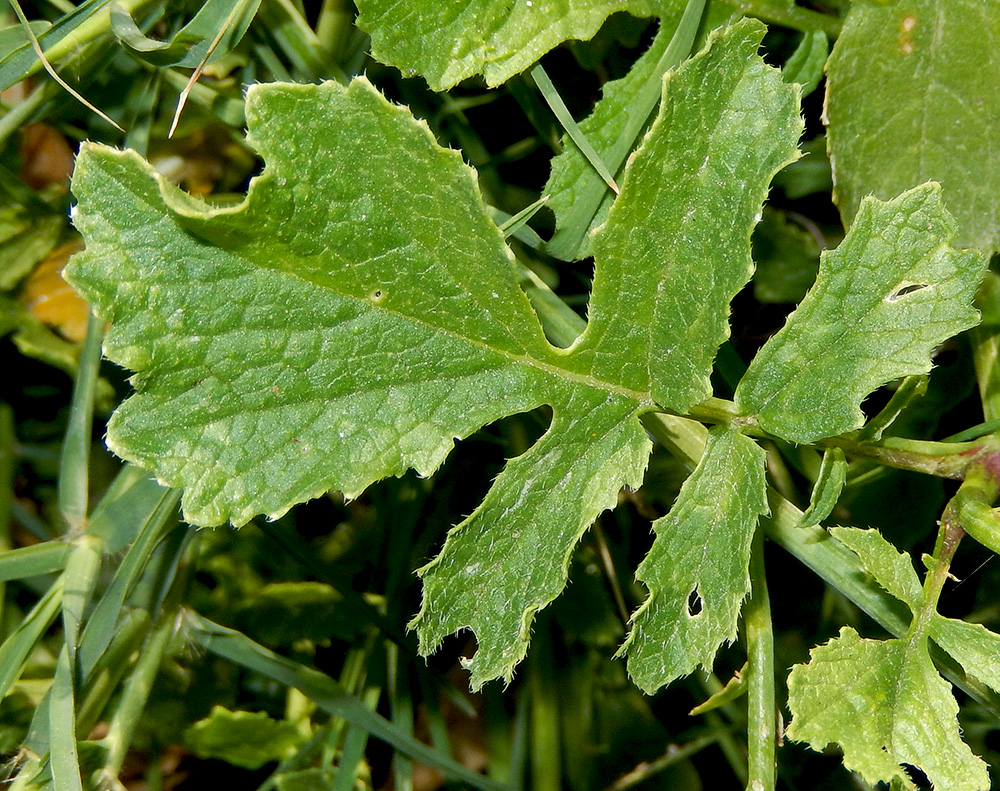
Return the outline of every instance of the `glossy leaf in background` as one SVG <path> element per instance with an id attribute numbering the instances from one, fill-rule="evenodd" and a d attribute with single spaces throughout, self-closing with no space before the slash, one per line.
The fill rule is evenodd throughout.
<path id="1" fill-rule="evenodd" d="M 852 5 L 828 63 L 827 105 L 828 143 L 835 176 L 835 199 L 847 224 L 852 222 L 866 194 L 885 200 L 928 180 L 941 181 L 947 206 L 957 219 L 956 247 L 1000 248 L 1000 85 L 994 56 L 1000 44 L 1000 8 L 991 0 L 899 0 L 890 3 L 860 0 Z"/>

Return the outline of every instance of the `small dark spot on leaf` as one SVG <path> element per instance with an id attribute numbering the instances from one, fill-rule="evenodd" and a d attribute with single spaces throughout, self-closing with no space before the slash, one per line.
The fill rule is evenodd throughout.
<path id="1" fill-rule="evenodd" d="M 894 302 L 906 295 L 928 288 L 930 284 L 922 283 L 913 283 L 909 284 L 903 285 L 898 288 L 885 299 L 890 302 Z"/>

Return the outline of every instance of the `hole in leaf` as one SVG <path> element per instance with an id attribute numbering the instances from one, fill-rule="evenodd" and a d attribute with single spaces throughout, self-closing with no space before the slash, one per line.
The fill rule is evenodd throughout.
<path id="1" fill-rule="evenodd" d="M 932 789 L 933 787 L 926 775 L 920 768 L 908 763 L 902 763 L 901 765 L 918 789 Z"/>
<path id="2" fill-rule="evenodd" d="M 695 617 L 701 613 L 703 609 L 703 603 L 702 598 L 697 589 L 692 590 L 687 599 L 687 611 L 690 617 Z"/>
<path id="3" fill-rule="evenodd" d="M 369 297 L 372 302 L 379 303 L 384 299 L 386 292 L 381 289 L 375 289 L 370 293 Z"/>
<path id="4" fill-rule="evenodd" d="M 930 284 L 924 283 L 903 283 L 898 286 L 895 291 L 885 298 L 887 302 L 895 302 L 905 295 L 919 291 L 930 287 Z"/>

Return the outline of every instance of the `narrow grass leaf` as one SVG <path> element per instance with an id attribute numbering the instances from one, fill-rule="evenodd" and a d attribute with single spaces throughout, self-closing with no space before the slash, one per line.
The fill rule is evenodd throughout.
<path id="1" fill-rule="evenodd" d="M 155 481 L 146 470 L 131 464 L 126 464 L 115 478 L 93 510 L 89 520 L 88 533 L 104 540 L 107 554 L 115 554 L 132 545 L 163 505 L 169 494 L 176 505 L 177 492 L 170 493 L 168 489 Z"/>
<path id="2" fill-rule="evenodd" d="M 940 186 L 927 183 L 888 202 L 866 199 L 847 237 L 836 251 L 823 253 L 816 283 L 784 326 L 757 354 L 735 393 L 736 407 L 766 430 L 797 443 L 808 443 L 858 428 L 865 422 L 859 402 L 877 387 L 899 377 L 929 372 L 933 348 L 949 337 L 976 324 L 979 317 L 971 302 L 986 268 L 986 255 L 972 251 L 957 251 L 951 245 L 956 225 L 942 206 Z"/>
<path id="3" fill-rule="evenodd" d="M 370 710 L 360 701 L 349 694 L 331 677 L 279 656 L 252 641 L 240 633 L 218 625 L 192 612 L 187 612 L 185 617 L 192 639 L 204 649 L 261 674 L 281 684 L 298 689 L 322 710 L 368 732 L 413 759 L 437 768 L 447 777 L 487 791 L 502 791 L 504 787 L 464 767 L 415 739 Z"/>
<path id="4" fill-rule="evenodd" d="M 85 609 L 89 603 L 101 568 L 102 560 L 103 541 L 96 537 L 84 534 L 77 537 L 72 543 L 73 548 L 68 560 L 64 576 L 62 615 L 66 643 L 75 673 L 76 665 L 75 658 Z"/>
<path id="5" fill-rule="evenodd" d="M 59 655 L 52 686 L 50 690 L 49 719 L 50 746 L 49 759 L 52 776 L 53 791 L 83 791 L 76 733 L 76 710 L 74 698 L 73 664 L 68 643 Z"/>
<path id="6" fill-rule="evenodd" d="M 103 322 L 92 315 L 88 317 L 87 334 L 82 350 L 70 408 L 70 417 L 61 452 L 58 488 L 58 499 L 60 510 L 72 534 L 85 529 L 88 510 L 89 466 L 93 429 L 93 415 L 101 353 L 101 343 L 103 336 Z"/>
<path id="7" fill-rule="evenodd" d="M 35 646 L 58 616 L 62 603 L 64 578 L 60 577 L 45 593 L 0 646 L 0 699 L 6 696 L 20 675 L 25 662 Z"/>
<path id="8" fill-rule="evenodd" d="M 61 77 L 49 60 L 42 48 L 39 41 L 19 4 L 18 0 L 9 0 L 11 6 L 14 10 L 22 26 L 39 61 L 47 73 L 58 85 L 75 99 L 120 131 L 124 131 L 116 122 L 100 109 L 91 103 L 81 94 Z"/>
<path id="9" fill-rule="evenodd" d="M 161 490 L 163 495 L 159 506 L 141 528 L 138 536 L 115 571 L 111 582 L 95 603 L 80 641 L 78 656 L 79 669 L 83 678 L 87 678 L 113 638 L 118 628 L 126 598 L 135 586 L 167 529 L 176 524 L 177 503 L 181 494 L 175 490 Z"/>
<path id="10" fill-rule="evenodd" d="M 121 693 L 117 698 L 114 712 L 108 723 L 106 735 L 102 741 L 107 750 L 103 772 L 106 781 L 117 780 L 133 741 L 145 707 L 179 624 L 176 611 L 170 610 L 160 615 L 159 621 L 150 633 L 148 614 L 141 611 L 134 611 L 126 617 L 107 654 L 101 658 L 115 669 L 126 665 L 125 656 L 115 661 L 114 650 L 119 648 L 119 641 L 128 647 L 128 659 L 136 652 L 135 647 L 137 642 L 141 645 L 137 658 Z M 147 639 L 135 640 L 129 632 L 133 627 L 136 631 L 135 638 L 140 634 Z"/>
<path id="11" fill-rule="evenodd" d="M 79 51 L 81 41 L 89 41 L 100 35 L 106 24 L 100 17 L 107 6 L 107 0 L 86 0 L 72 11 L 64 15 L 43 30 L 37 31 L 38 22 L 20 23 L 24 43 L 7 50 L 2 51 L 7 54 L 0 57 L 0 91 L 42 70 L 43 64 L 36 53 L 31 38 L 35 37 L 50 62 L 58 63 L 65 57 Z M 125 6 L 134 6 L 143 0 L 126 0 Z"/>
<path id="12" fill-rule="evenodd" d="M 516 235 L 535 214 L 548 202 L 548 196 L 544 196 L 498 225 L 506 238 Z"/>
<path id="13" fill-rule="evenodd" d="M 575 121 L 543 67 L 539 64 L 531 70 L 531 76 L 541 94 L 564 130 L 593 169 L 616 195 L 621 192 L 606 164 L 590 143 Z"/>
<path id="14" fill-rule="evenodd" d="M 70 545 L 61 541 L 49 541 L 0 553 L 0 582 L 4 582 L 52 573 L 63 569 L 72 550 Z"/>
<path id="15" fill-rule="evenodd" d="M 209 63 L 230 52 L 242 40 L 260 5 L 261 0 L 209 0 L 202 4 L 195 16 L 168 41 L 151 39 L 143 34 L 127 8 L 117 2 L 111 3 L 110 16 L 111 28 L 120 41 L 141 60 L 155 66 L 178 66 L 184 68 L 192 68 Z"/>
<path id="16" fill-rule="evenodd" d="M 678 20 L 678 12 L 664 12 L 656 38 L 624 78 L 606 83 L 591 115 L 580 123 L 581 132 L 592 142 L 612 173 L 618 174 L 628 155 L 635 147 L 661 97 L 663 74 L 689 56 L 704 12 L 705 0 L 688 0 Z M 545 248 L 548 254 L 568 261 L 589 255 L 589 232 L 603 223 L 614 197 L 571 139 L 566 141 L 564 151 L 553 159 L 551 173 L 543 192 L 551 196 L 551 207 L 556 217 L 556 232 Z"/>

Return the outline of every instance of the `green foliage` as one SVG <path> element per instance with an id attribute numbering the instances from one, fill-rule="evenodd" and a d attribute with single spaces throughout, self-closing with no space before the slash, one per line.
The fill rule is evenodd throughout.
<path id="1" fill-rule="evenodd" d="M 755 414 L 762 428 L 794 441 L 807 443 L 862 427 L 865 417 L 858 404 L 877 386 L 898 377 L 929 371 L 931 351 L 945 339 L 976 324 L 979 316 L 970 303 L 984 271 L 985 257 L 977 252 L 958 252 L 947 244 L 954 236 L 954 225 L 941 204 L 940 187 L 928 185 L 910 191 L 887 203 L 866 200 L 840 248 L 822 257 L 816 283 L 779 333 L 758 353 L 736 392 L 735 401 L 740 412 Z"/>
<path id="2" fill-rule="evenodd" d="M 998 220 L 989 124 L 998 103 L 987 47 L 966 47 L 973 30 L 988 43 L 996 22 L 974 2 L 831 3 L 823 14 L 785 0 L 642 2 L 380 3 L 327 3 L 315 10 L 282 0 L 217 0 L 195 5 L 92 1 L 0 30 L 0 85 L 34 77 L 0 119 L 0 285 L 5 324 L 21 346 L 78 374 L 60 452 L 31 442 L 37 426 L 0 409 L 0 525 L 10 513 L 43 543 L 0 531 L 0 579 L 18 595 L 3 598 L 0 731 L 7 748 L 24 747 L 14 788 L 110 788 L 140 750 L 153 786 L 165 749 L 271 773 L 265 787 L 289 789 L 423 786 L 412 759 L 467 787 L 587 791 L 650 781 L 678 789 L 739 785 L 756 790 L 874 783 L 916 789 L 919 769 L 936 788 L 987 789 L 998 757 L 985 736 L 1000 723 L 1000 633 L 937 611 L 947 581 L 998 546 L 997 276 L 986 271 Z M 31 152 L 16 149 L 18 128 L 36 119 L 83 138 L 73 179 L 73 223 L 87 242 L 66 273 L 96 312 L 82 345 L 46 328 L 25 295 L 41 261 L 68 232 L 58 183 L 38 192 L 22 183 Z M 879 494 L 906 489 L 890 468 L 963 481 L 941 514 L 941 494 L 899 504 Z M 107 422 L 107 446 L 129 463 L 119 470 L 91 444 L 94 414 L 111 384 L 125 400 Z M 786 681 L 791 720 L 776 772 L 779 668 L 794 666 Z M 976 586 L 977 619 L 995 628 L 995 574 Z M 815 135 L 818 101 L 801 99 L 818 88 L 833 39 L 826 93 L 828 135 Z M 464 664 L 476 708 L 437 669 Z M 843 762 L 803 763 L 806 747 L 840 749 Z M 840 603 L 816 616 L 814 573 Z M 370 735 L 396 751 L 391 767 L 365 749 Z M 103 352 L 133 375 L 128 384 L 98 361 Z M 873 639 L 850 601 L 889 632 Z M 830 212 L 831 167 L 843 220 Z M 718 745 L 723 762 L 689 759 Z M 455 656 L 463 630 L 477 643 Z M 833 520 L 881 528 L 821 527 Z M 461 720 L 477 711 L 484 734 Z M 554 154 L 546 187 L 540 160 Z"/>
<path id="3" fill-rule="evenodd" d="M 435 91 L 450 88 L 466 77 L 481 73 L 489 85 L 499 85 L 525 69 L 558 44 L 571 39 L 590 39 L 606 19 L 615 12 L 626 11 L 638 16 L 649 16 L 661 6 L 645 0 L 575 0 L 562 4 L 522 1 L 512 4 L 502 0 L 494 0 L 457 7 L 428 2 L 416 3 L 404 10 L 382 0 L 364 0 L 359 3 L 358 25 L 372 35 L 372 55 L 380 61 L 424 77 Z"/>
<path id="4" fill-rule="evenodd" d="M 1000 245 L 1000 163 L 988 154 L 1000 116 L 1000 89 L 992 74 L 966 46 L 970 41 L 991 49 L 1000 38 L 1000 19 L 992 6 L 971 0 L 907 0 L 888 4 L 863 0 L 853 5 L 829 60 L 828 141 L 836 177 L 835 197 L 848 221 L 858 212 L 865 194 L 887 199 L 926 180 L 938 180 L 948 188 L 947 205 L 958 221 L 958 245 L 994 249 Z"/>
<path id="5" fill-rule="evenodd" d="M 988 788 L 990 782 L 986 767 L 961 740 L 956 718 L 958 707 L 945 680 L 937 673 L 924 644 L 911 645 L 901 640 L 862 640 L 851 627 L 844 627 L 837 639 L 812 651 L 810 665 L 795 667 L 789 677 L 790 706 L 796 714 L 788 727 L 788 738 L 804 741 L 821 750 L 832 740 L 843 746 L 845 764 L 859 773 L 867 782 L 892 781 L 907 789 L 917 789 L 901 764 L 920 767 L 935 787 L 969 791 Z"/>
<path id="6" fill-rule="evenodd" d="M 620 651 L 629 657 L 628 668 L 637 684 L 649 692 L 702 666 L 709 668 L 720 645 L 736 638 L 737 620 L 744 597 L 750 592 L 749 562 L 751 541 L 760 515 L 767 512 L 764 451 L 748 437 L 722 426 L 711 432 L 703 458 L 682 487 L 670 514 L 653 523 L 657 539 L 635 575 L 651 590 L 646 601 L 633 617 L 633 630 Z M 733 482 L 722 495 L 716 492 L 720 479 Z"/>
<path id="7" fill-rule="evenodd" d="M 207 717 L 191 726 L 185 734 L 185 741 L 195 754 L 205 758 L 218 758 L 234 765 L 250 769 L 256 769 L 272 761 L 289 757 L 302 742 L 302 734 L 296 730 L 294 724 L 286 720 L 279 721 L 270 718 L 263 712 L 230 711 L 220 706 L 215 706 Z"/>

